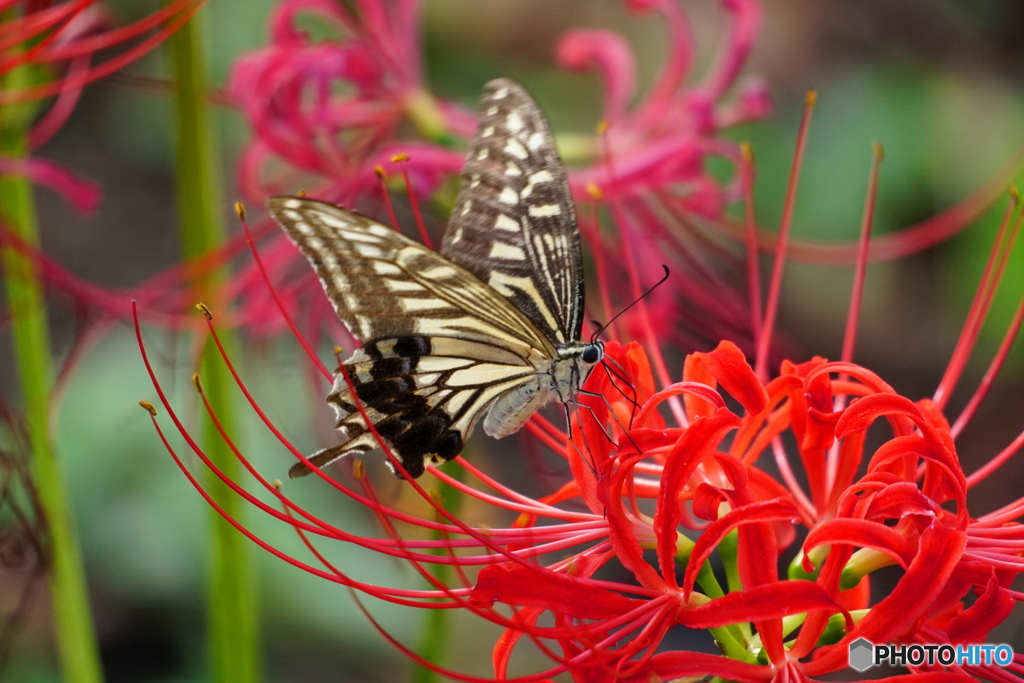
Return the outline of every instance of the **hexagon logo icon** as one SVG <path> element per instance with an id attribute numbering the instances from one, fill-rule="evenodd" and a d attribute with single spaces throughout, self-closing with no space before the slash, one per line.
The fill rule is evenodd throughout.
<path id="1" fill-rule="evenodd" d="M 873 644 L 864 638 L 859 638 L 849 644 L 849 663 L 850 667 L 859 672 L 863 672 L 873 665 L 873 652 L 874 648 Z"/>

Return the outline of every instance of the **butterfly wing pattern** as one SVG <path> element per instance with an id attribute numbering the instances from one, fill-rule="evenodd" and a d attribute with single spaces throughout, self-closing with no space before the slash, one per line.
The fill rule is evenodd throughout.
<path id="1" fill-rule="evenodd" d="M 338 427 L 348 439 L 309 457 L 313 464 L 321 467 L 343 456 L 373 450 L 380 445 L 359 412 L 359 406 L 412 478 L 422 475 L 426 465 L 442 463 L 456 456 L 477 422 L 483 419 L 485 432 L 497 439 L 517 431 L 535 411 L 550 400 L 572 401 L 586 376 L 604 355 L 601 341 L 579 342 L 584 297 L 578 230 L 564 169 L 541 111 L 521 87 L 505 79 L 489 82 L 483 96 L 480 122 L 463 171 L 463 184 L 439 254 L 378 222 L 335 205 L 300 197 L 271 197 L 268 210 L 311 263 L 339 317 L 362 344 L 337 373 L 328 401 L 336 410 Z M 310 469 L 300 462 L 289 471 L 292 477 L 308 474 Z"/>
<path id="2" fill-rule="evenodd" d="M 566 172 L 543 114 L 523 88 L 506 78 L 489 82 L 482 101 L 478 130 L 461 175 L 462 185 L 439 252 L 470 271 L 511 300 L 549 340 L 562 345 L 577 341 L 581 332 L 584 297 L 580 239 Z"/>

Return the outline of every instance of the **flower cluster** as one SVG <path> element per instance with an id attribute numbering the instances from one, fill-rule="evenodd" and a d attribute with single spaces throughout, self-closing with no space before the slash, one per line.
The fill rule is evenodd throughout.
<path id="1" fill-rule="evenodd" d="M 420 199 L 445 197 L 439 190 L 463 167 L 465 147 L 475 128 L 476 112 L 432 93 L 423 77 L 420 0 L 361 0 L 348 4 L 330 1 L 283 0 L 270 21 L 270 44 L 239 59 L 230 77 L 229 92 L 254 131 L 239 164 L 240 185 L 246 197 L 261 203 L 267 196 L 303 190 L 316 197 L 355 207 L 372 216 L 383 213 L 379 196 L 387 207 L 386 169 L 398 158 L 408 189 Z M 569 182 L 576 199 L 614 203 L 619 228 L 638 262 L 670 263 L 682 278 L 675 293 L 656 292 L 663 306 L 686 312 L 691 322 L 673 333 L 686 345 L 742 334 L 749 319 L 741 298 L 714 295 L 727 289 L 711 262 L 723 256 L 693 257 L 687 216 L 718 220 L 727 204 L 741 195 L 739 146 L 721 136 L 728 128 L 767 116 L 772 106 L 763 81 L 742 75 L 761 18 L 757 0 L 723 1 L 720 6 L 728 28 L 710 65 L 702 74 L 694 69 L 697 42 L 686 14 L 676 0 L 625 0 L 631 13 L 659 17 L 665 30 L 668 53 L 654 85 L 638 97 L 633 51 L 620 34 L 607 30 L 577 28 L 564 35 L 553 50 L 558 65 L 571 73 L 596 72 L 604 91 L 603 121 L 594 135 L 559 135 L 559 146 L 569 168 Z M 303 330 L 331 329 L 334 314 L 318 301 L 302 300 L 303 292 L 317 292 L 307 281 L 294 284 L 294 250 L 284 240 L 264 249 L 270 274 L 291 309 L 304 311 Z M 237 320 L 251 330 L 277 330 L 274 304 L 267 298 L 260 274 L 253 270 L 240 275 L 229 296 L 240 303 Z M 610 278 L 630 279 L 634 296 L 639 293 L 638 277 L 613 258 L 606 265 Z M 589 242 L 611 241 L 595 220 L 583 217 L 580 228 Z M 711 158 L 724 159 L 734 170 L 722 181 L 708 169 Z"/>
<path id="2" fill-rule="evenodd" d="M 605 361 L 588 379 L 565 432 L 538 415 L 526 426 L 532 437 L 564 459 L 567 478 L 551 494 L 536 499 L 518 492 L 459 458 L 468 478 L 430 467 L 429 474 L 474 502 L 472 517 L 445 510 L 419 480 L 407 482 L 433 509 L 428 516 L 400 510 L 378 497 L 362 463 L 354 463 L 352 484 L 318 470 L 324 482 L 372 511 L 384 532 L 379 538 L 360 536 L 316 515 L 257 471 L 224 433 L 225 440 L 262 488 L 262 495 L 223 475 L 190 436 L 164 397 L 160 399 L 191 448 L 236 493 L 301 534 L 315 563 L 282 551 L 231 519 L 242 532 L 284 560 L 315 575 L 409 608 L 463 609 L 506 629 L 493 650 L 494 675 L 501 680 L 514 675 L 516 652 L 529 642 L 552 660 L 551 668 L 519 679 L 537 680 L 567 671 L 576 681 L 660 681 L 707 674 L 750 682 L 806 680 L 846 668 L 851 641 L 951 644 L 982 642 L 1024 597 L 1011 583 L 1024 568 L 1024 497 L 982 517 L 972 517 L 967 500 L 969 490 L 1024 446 L 1024 433 L 980 471 L 967 478 L 957 458 L 956 440 L 990 385 L 1024 316 L 1023 305 L 977 394 L 951 427 L 945 405 L 977 337 L 1021 222 L 1009 214 L 951 364 L 934 396 L 916 401 L 902 395 L 874 372 L 847 360 L 783 361 L 773 377 L 730 341 L 686 357 L 680 382 L 667 381 L 659 348 L 608 341 Z M 432 585 L 428 590 L 384 586 L 351 575 L 326 559 L 317 545 L 335 541 L 404 560 Z M 979 663 L 932 674 L 945 679 L 1020 680 L 1024 669 L 1018 662 L 1005 669 Z M 665 638 L 676 629 L 708 630 L 721 653 L 716 655 L 671 649 Z M 278 433 L 236 374 L 239 385 L 274 435 L 298 459 L 309 462 Z M 883 567 L 894 567 L 900 576 L 891 589 L 873 579 Z M 423 665 L 457 678 L 461 676 L 394 643 Z M 165 439 L 182 470 L 212 504 L 213 500 Z M 652 326 L 650 309 L 642 305 L 628 315 L 648 320 L 628 326 Z M 439 565 L 456 569 L 452 582 L 436 578 Z M 913 676 L 933 670 L 911 666 Z"/>
<path id="3" fill-rule="evenodd" d="M 241 184 L 248 196 L 258 199 L 300 186 L 315 194 L 346 202 L 365 196 L 376 186 L 375 169 L 399 154 L 405 154 L 419 194 L 429 197 L 442 181 L 462 168 L 462 153 L 450 147 L 460 138 L 467 139 L 475 128 L 475 114 L 430 93 L 422 72 L 419 0 L 357 1 L 350 7 L 337 2 L 285 1 L 278 5 L 271 23 L 270 45 L 241 59 L 232 73 L 230 91 L 255 131 L 241 164 Z M 721 42 L 722 52 L 698 84 L 689 84 L 696 46 L 686 16 L 674 0 L 626 2 L 636 13 L 657 12 L 664 20 L 671 52 L 656 84 L 633 109 L 627 105 L 637 96 L 632 51 L 618 33 L 578 29 L 565 35 L 555 50 L 559 66 L 574 72 L 597 71 L 605 87 L 604 136 L 566 144 L 570 163 L 584 165 L 570 175 L 575 193 L 582 198 L 590 185 L 621 198 L 665 192 L 687 209 L 707 216 L 719 216 L 726 201 L 739 195 L 736 182 L 724 187 L 707 172 L 706 159 L 717 156 L 739 161 L 738 148 L 718 135 L 726 128 L 765 116 L 770 108 L 766 91 L 759 80 L 745 84 L 739 80 L 759 22 L 759 3 L 749 0 L 721 3 L 731 22 L 730 34 Z M 315 38 L 299 23 L 312 17 L 329 38 Z M 617 160 L 614 171 L 601 161 L 608 151 Z M 415 136 L 400 132 L 410 124 Z"/>
<path id="4" fill-rule="evenodd" d="M 558 44 L 557 59 L 568 70 L 596 69 L 604 84 L 606 129 L 594 139 L 567 146 L 575 195 L 606 202 L 617 228 L 603 230 L 596 216 L 582 215 L 579 227 L 592 254 L 603 314 L 642 291 L 639 264 L 690 264 L 610 327 L 605 360 L 589 377 L 564 431 L 538 415 L 527 424 L 531 445 L 541 444 L 562 459 L 564 476 L 547 496 L 529 497 L 459 458 L 465 477 L 432 468 L 424 479 L 406 482 L 430 508 L 428 514 L 410 512 L 378 495 L 362 461 L 350 463 L 351 478 L 316 470 L 325 483 L 375 514 L 382 531 L 378 537 L 361 536 L 313 512 L 254 467 L 225 431 L 224 441 L 253 477 L 246 483 L 225 475 L 190 435 L 152 376 L 163 407 L 194 453 L 240 497 L 298 532 L 310 554 L 302 557 L 274 546 L 225 512 L 225 517 L 250 538 L 296 567 L 367 595 L 412 608 L 467 611 L 506 630 L 493 647 L 494 678 L 506 680 L 517 674 L 521 649 L 545 654 L 551 666 L 519 677 L 534 681 L 565 673 L 578 681 L 657 681 L 709 674 L 737 681 L 803 681 L 846 668 L 850 642 L 962 643 L 983 641 L 1024 596 L 1011 583 L 1024 568 L 1024 497 L 982 517 L 970 515 L 968 491 L 1020 450 L 1022 436 L 978 472 L 966 477 L 957 457 L 956 441 L 987 390 L 1021 321 L 1019 314 L 989 374 L 965 411 L 950 425 L 946 405 L 984 320 L 1020 220 L 1009 219 L 949 369 L 932 398 L 913 400 L 852 360 L 852 341 L 838 360 L 774 361 L 769 354 L 787 244 L 788 217 L 776 241 L 777 265 L 763 318 L 756 287 L 749 302 L 740 301 L 680 245 L 679 232 L 692 216 L 717 218 L 726 202 L 748 189 L 752 169 L 737 147 L 716 137 L 722 129 L 768 111 L 761 86 L 736 87 L 757 24 L 759 5 L 748 1 L 724 1 L 732 30 L 721 55 L 699 85 L 685 85 L 694 52 L 685 16 L 673 1 L 629 2 L 635 11 L 657 11 L 667 25 L 673 48 L 657 82 L 636 106 L 631 52 L 615 33 L 573 31 Z M 383 165 L 400 153 L 416 193 L 426 198 L 462 166 L 462 155 L 449 145 L 473 133 L 473 114 L 429 94 L 419 61 L 418 3 L 410 0 L 340 2 L 284 1 L 274 17 L 271 45 L 239 62 L 230 90 L 256 131 L 240 168 L 245 192 L 256 198 L 301 186 L 326 199 L 351 203 L 376 195 Z M 286 310 L 302 311 L 299 329 L 316 330 L 333 315 L 325 304 L 296 305 L 307 284 L 289 278 L 292 249 L 270 246 L 259 266 L 231 282 L 231 291 L 251 304 L 239 314 L 247 325 L 262 324 Z M 330 561 L 321 549 L 332 542 L 402 560 L 431 585 L 426 589 L 382 585 Z M 704 335 L 734 340 L 686 357 L 681 374 L 660 349 L 683 346 L 682 299 L 708 310 Z M 913 666 L 911 673 L 954 679 L 1020 680 L 1024 670 L 1018 661 L 1005 670 L 978 664 L 946 672 Z M 684 628 L 710 631 L 720 655 L 675 650 L 668 637 Z M 239 388 L 282 448 L 308 464 L 303 452 L 286 442 L 237 374 Z M 733 160 L 740 171 L 724 185 L 706 175 L 705 160 L 713 155 Z M 474 503 L 458 513 L 443 507 L 427 487 L 433 480 Z M 299 27 L 299 14 L 314 15 L 335 34 L 319 41 Z M 212 505 L 218 504 L 165 438 L 183 472 Z M 455 678 L 473 678 L 428 661 L 391 639 L 420 664 Z M 752 216 L 747 223 L 751 264 L 758 248 Z M 876 578 L 882 568 L 899 576 L 891 588 Z M 755 352 L 742 350 L 751 317 Z M 866 238 L 856 256 L 862 270 L 869 252 Z M 217 410 L 202 397 L 216 425 Z"/>

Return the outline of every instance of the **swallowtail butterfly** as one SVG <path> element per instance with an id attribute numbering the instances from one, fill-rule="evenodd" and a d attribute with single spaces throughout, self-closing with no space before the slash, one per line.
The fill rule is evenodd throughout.
<path id="1" fill-rule="evenodd" d="M 498 439 L 518 431 L 532 414 L 549 401 L 571 402 L 594 365 L 604 358 L 602 341 L 580 342 L 584 293 L 578 228 L 565 170 L 542 112 L 521 86 L 503 78 L 486 84 L 478 126 L 462 172 L 462 186 L 439 253 L 369 218 L 331 204 L 299 197 L 272 197 L 267 204 L 272 215 L 310 261 L 337 313 L 362 345 L 345 363 L 352 389 L 339 370 L 327 400 L 337 411 L 337 426 L 348 440 L 309 457 L 319 467 L 343 456 L 379 447 L 357 408 L 356 399 L 411 478 L 420 476 L 428 464 L 440 464 L 458 455 L 467 437 L 482 417 L 484 432 Z M 301 462 L 290 470 L 292 478 L 310 472 Z"/>

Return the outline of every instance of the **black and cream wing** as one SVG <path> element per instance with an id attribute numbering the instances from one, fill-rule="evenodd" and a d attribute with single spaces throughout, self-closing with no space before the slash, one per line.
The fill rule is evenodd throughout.
<path id="1" fill-rule="evenodd" d="M 499 293 L 457 264 L 380 223 L 328 203 L 297 197 L 273 197 L 267 202 L 271 213 L 311 263 L 340 318 L 363 344 L 345 363 L 348 380 L 338 371 L 329 401 L 336 409 L 339 427 L 349 440 L 312 456 L 311 461 L 320 466 L 349 453 L 371 451 L 379 445 L 359 413 L 353 393 L 380 435 L 389 442 L 411 476 L 420 476 L 426 462 L 440 463 L 457 455 L 474 424 L 495 400 L 536 375 L 536 368 L 552 357 L 556 350 L 534 326 Z M 291 470 L 292 477 L 305 474 L 309 469 L 300 463 Z"/>
<path id="2" fill-rule="evenodd" d="M 582 330 L 583 278 L 578 228 L 566 172 L 543 113 L 522 86 L 506 79 L 489 81 L 482 98 L 479 122 L 462 174 L 462 183 L 440 252 L 474 274 L 512 302 L 555 344 L 576 343 Z"/>
<path id="3" fill-rule="evenodd" d="M 440 335 L 481 339 L 508 345 L 512 348 L 536 349 L 553 355 L 553 347 L 506 299 L 471 273 L 421 244 L 372 219 L 329 203 L 306 198 L 281 196 L 268 199 L 268 210 L 310 262 L 336 311 L 355 337 L 361 341 L 412 334 Z"/>

